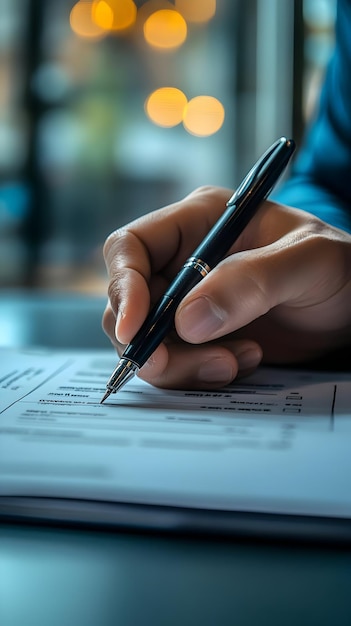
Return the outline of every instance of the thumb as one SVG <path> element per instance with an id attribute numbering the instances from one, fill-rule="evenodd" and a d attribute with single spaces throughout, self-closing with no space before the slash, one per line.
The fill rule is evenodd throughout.
<path id="1" fill-rule="evenodd" d="M 318 304 L 331 294 L 323 293 L 320 286 L 325 267 L 317 253 L 316 246 L 306 239 L 290 245 L 283 239 L 267 246 L 233 254 L 220 263 L 213 271 L 182 300 L 176 314 L 176 329 L 180 337 L 190 343 L 202 343 L 221 337 L 239 329 L 265 314 L 277 305 L 284 304 L 284 315 L 288 316 L 288 309 L 293 316 L 303 315 L 306 308 Z M 319 285 L 319 289 L 312 289 L 314 285 Z M 332 283 L 322 281 L 326 285 Z"/>

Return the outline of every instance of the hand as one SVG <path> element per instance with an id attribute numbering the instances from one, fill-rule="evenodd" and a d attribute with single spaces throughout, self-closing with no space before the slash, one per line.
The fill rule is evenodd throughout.
<path id="1" fill-rule="evenodd" d="M 230 383 L 236 376 L 251 373 L 261 361 L 272 364 L 300 362 L 311 360 L 351 341 L 351 236 L 337 228 L 333 228 L 307 212 L 266 201 L 232 247 L 225 259 L 183 299 L 178 308 L 175 319 L 176 332 L 160 345 L 140 371 L 140 377 L 157 386 L 181 388 L 215 388 Z M 109 301 L 103 317 L 103 328 L 120 354 L 137 332 L 153 303 L 163 294 L 171 280 L 223 211 L 232 191 L 222 188 L 206 187 L 197 190 L 178 203 L 145 215 L 110 235 L 105 242 L 104 257 L 109 276 Z"/>

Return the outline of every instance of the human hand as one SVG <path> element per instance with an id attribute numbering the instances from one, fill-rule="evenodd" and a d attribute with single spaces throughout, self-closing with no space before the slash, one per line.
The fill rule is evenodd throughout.
<path id="1" fill-rule="evenodd" d="M 227 384 L 237 376 L 251 373 L 261 361 L 273 364 L 309 361 L 351 341 L 351 235 L 324 223 L 307 212 L 266 201 L 234 244 L 225 259 L 185 297 L 179 306 L 175 318 L 176 331 L 161 344 L 140 371 L 139 376 L 157 386 L 183 388 L 215 388 Z M 223 211 L 232 191 L 223 188 L 207 187 L 197 190 L 178 203 L 146 215 L 111 234 L 105 242 L 104 257 L 110 280 L 108 292 L 109 300 L 103 318 L 103 327 L 120 354 L 137 332 L 152 305 L 165 291 L 169 283 Z"/>

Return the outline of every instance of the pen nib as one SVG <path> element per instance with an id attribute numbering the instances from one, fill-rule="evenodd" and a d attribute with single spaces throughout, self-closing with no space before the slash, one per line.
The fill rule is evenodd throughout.
<path id="1" fill-rule="evenodd" d="M 103 404 L 105 400 L 109 397 L 112 392 L 112 389 L 107 389 L 107 390 L 104 395 L 100 402 L 100 404 Z"/>
<path id="2" fill-rule="evenodd" d="M 107 383 L 107 390 L 100 403 L 101 404 L 109 397 L 111 393 L 115 393 L 123 387 L 139 370 L 139 366 L 134 362 L 128 359 L 122 357 Z"/>

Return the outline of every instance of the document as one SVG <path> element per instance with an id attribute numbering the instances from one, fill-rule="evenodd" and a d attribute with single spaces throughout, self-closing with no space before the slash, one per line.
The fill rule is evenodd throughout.
<path id="1" fill-rule="evenodd" d="M 128 525 L 128 516 L 138 515 L 140 525 L 157 512 L 151 524 L 170 525 L 179 523 L 178 510 L 186 527 L 186 513 L 201 526 L 201 515 L 196 519 L 195 513 L 225 514 L 231 520 L 252 515 L 277 519 L 287 518 L 342 521 L 351 527 L 351 374 L 281 368 L 261 367 L 252 375 L 217 391 L 188 390 L 184 391 L 157 389 L 136 378 L 101 405 L 100 401 L 117 358 L 113 350 L 77 351 L 4 349 L 0 349 L 0 516 L 70 516 L 103 524 L 107 519 Z"/>

